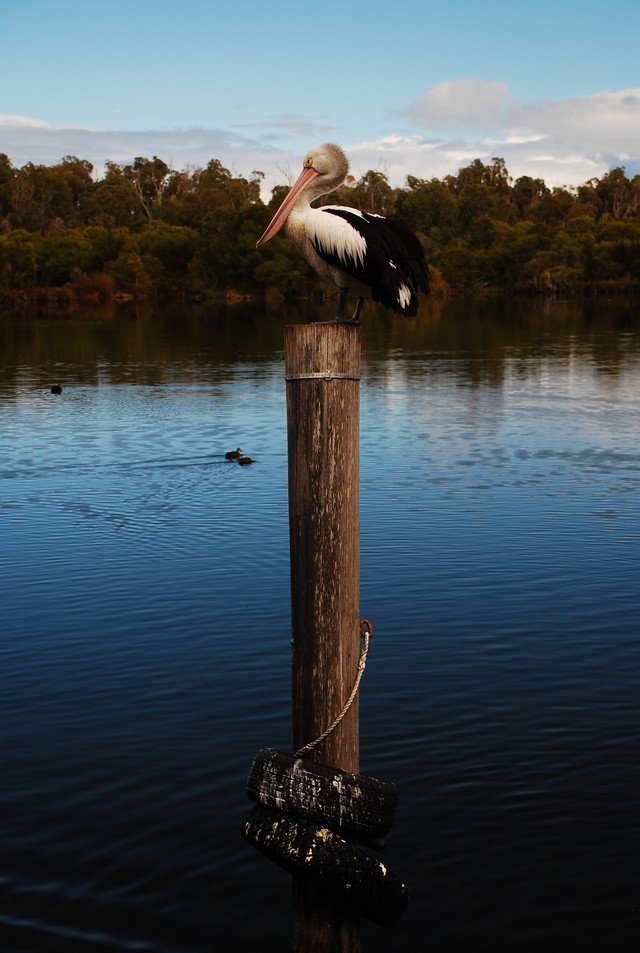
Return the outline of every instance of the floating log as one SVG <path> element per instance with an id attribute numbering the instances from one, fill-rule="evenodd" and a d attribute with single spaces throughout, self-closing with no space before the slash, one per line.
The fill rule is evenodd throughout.
<path id="1" fill-rule="evenodd" d="M 407 904 L 410 894 L 409 888 L 380 862 L 326 827 L 305 819 L 282 813 L 257 805 L 246 820 L 242 833 L 245 839 L 263 854 L 287 871 L 319 884 L 331 902 L 339 902 L 355 910 L 358 914 L 382 925 L 391 926 L 399 920 Z"/>
<path id="2" fill-rule="evenodd" d="M 247 797 L 267 807 L 298 815 L 319 822 L 333 831 L 369 843 L 384 837 L 390 829 L 397 804 L 397 789 L 394 785 L 371 776 L 344 771 L 332 766 L 310 761 L 290 754 L 267 748 L 259 751 L 253 762 L 247 783 Z"/>

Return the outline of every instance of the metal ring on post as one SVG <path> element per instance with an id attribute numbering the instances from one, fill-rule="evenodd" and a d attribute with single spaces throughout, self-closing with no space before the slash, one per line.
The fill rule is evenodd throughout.
<path id="1" fill-rule="evenodd" d="M 285 375 L 285 381 L 304 380 L 311 380 L 316 379 L 329 381 L 332 380 L 348 380 L 361 381 L 361 375 L 355 375 L 339 373 L 313 372 L 314 373 L 302 374 Z"/>

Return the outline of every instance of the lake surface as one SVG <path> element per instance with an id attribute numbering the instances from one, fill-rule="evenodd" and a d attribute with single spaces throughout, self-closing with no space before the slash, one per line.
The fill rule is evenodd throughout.
<path id="1" fill-rule="evenodd" d="M 287 314 L 243 305 L 228 309 L 0 318 L 0 949 L 5 953 L 189 953 L 288 950 L 291 878 L 245 844 L 239 832 L 251 805 L 243 793 L 248 768 L 259 747 L 290 747 L 288 523 L 283 325 L 315 314 L 309 306 Z M 430 305 L 413 321 L 370 312 L 364 316 L 361 439 L 362 612 L 376 627 L 361 691 L 361 770 L 397 783 L 400 802 L 383 862 L 411 885 L 413 899 L 394 930 L 363 923 L 364 953 L 635 951 L 640 924 L 640 303 L 497 302 Z M 245 469 L 223 459 L 238 444 L 258 462 Z"/>

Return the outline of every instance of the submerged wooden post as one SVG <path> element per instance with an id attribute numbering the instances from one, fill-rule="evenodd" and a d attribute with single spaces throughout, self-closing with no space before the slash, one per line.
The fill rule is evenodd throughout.
<path id="1" fill-rule="evenodd" d="M 311 324 L 292 325 L 285 328 L 285 374 L 287 382 L 287 404 L 292 617 L 292 718 L 294 751 L 318 737 L 339 713 L 355 682 L 359 652 L 359 414 L 360 328 L 349 324 Z M 294 884 L 293 953 L 359 953 L 359 916 L 326 900 L 313 884 L 296 878 Z M 310 758 L 356 773 L 359 769 L 358 706 L 356 701 L 335 731 L 311 753 Z"/>

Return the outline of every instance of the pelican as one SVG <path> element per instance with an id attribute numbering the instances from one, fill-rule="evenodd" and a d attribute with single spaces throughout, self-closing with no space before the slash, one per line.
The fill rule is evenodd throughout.
<path id="1" fill-rule="evenodd" d="M 348 161 L 342 149 L 333 143 L 326 143 L 310 151 L 305 157 L 301 174 L 287 195 L 258 242 L 258 247 L 277 234 L 283 226 L 286 234 L 321 278 L 337 286 L 340 291 L 336 321 L 344 322 L 347 295 L 356 296 L 357 302 L 350 323 L 358 324 L 363 301 L 368 298 L 381 303 L 395 312 L 408 316 L 416 315 L 418 308 L 418 291 L 429 293 L 429 275 L 423 249 L 417 237 L 403 225 L 379 215 L 343 206 L 329 205 L 318 208 L 311 207 L 312 201 L 340 187 L 346 179 L 349 169 Z"/>

